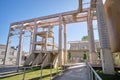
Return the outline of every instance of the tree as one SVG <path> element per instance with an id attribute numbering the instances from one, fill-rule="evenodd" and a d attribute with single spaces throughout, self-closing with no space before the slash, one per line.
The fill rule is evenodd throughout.
<path id="1" fill-rule="evenodd" d="M 85 61 L 87 58 L 87 53 L 88 52 L 84 51 L 83 58 Z"/>
<path id="2" fill-rule="evenodd" d="M 68 52 L 68 58 L 70 61 L 71 56 L 71 52 Z"/>
<path id="3" fill-rule="evenodd" d="M 88 41 L 88 36 L 83 36 L 82 39 L 82 41 Z"/>

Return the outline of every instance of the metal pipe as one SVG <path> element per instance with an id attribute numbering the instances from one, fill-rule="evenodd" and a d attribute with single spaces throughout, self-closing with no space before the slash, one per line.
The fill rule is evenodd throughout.
<path id="1" fill-rule="evenodd" d="M 26 75 L 25 71 L 26 73 L 26 68 L 24 68 L 24 70 L 23 79 L 21 80 L 25 80 L 25 73 Z"/>
<path id="2" fill-rule="evenodd" d="M 52 80 L 52 61 L 51 59 L 50 68 L 50 80 Z M 52 58 L 52 57 L 51 56 L 51 58 Z"/>
<path id="3" fill-rule="evenodd" d="M 102 80 L 102 79 L 96 72 L 88 62 L 86 62 L 86 65 L 90 68 L 90 72 L 88 73 L 91 73 L 91 80 L 93 80 L 93 73 L 94 75 L 98 80 Z"/>
<path id="4" fill-rule="evenodd" d="M 40 75 L 40 80 L 42 80 L 42 66 L 41 64 L 41 68 L 40 72 L 41 70 Z"/>

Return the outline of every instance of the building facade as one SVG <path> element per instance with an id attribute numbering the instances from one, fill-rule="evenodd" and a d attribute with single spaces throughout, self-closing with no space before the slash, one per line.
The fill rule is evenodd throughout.
<path id="1" fill-rule="evenodd" d="M 2 64 L 4 60 L 5 50 L 6 46 L 1 44 L 0 45 L 0 64 Z"/>
<path id="2" fill-rule="evenodd" d="M 85 61 L 85 59 L 89 58 L 88 57 L 89 49 L 89 45 L 88 41 L 69 41 L 70 47 L 68 51 L 68 61 L 73 63 L 77 63 Z M 99 42 L 100 41 L 95 41 L 95 50 L 98 56 L 100 55 L 98 54 L 100 49 Z"/>
<path id="3" fill-rule="evenodd" d="M 7 64 L 9 65 L 13 65 L 14 64 L 15 66 L 17 57 L 18 49 L 17 48 L 11 47 L 10 48 L 10 52 L 8 56 L 8 60 Z M 5 53 L 6 45 L 0 44 L 0 64 L 3 64 L 4 59 L 5 55 Z M 28 56 L 28 52 L 24 52 L 23 50 L 22 55 L 22 62 L 23 64 L 25 60 L 25 56 Z"/>
<path id="4" fill-rule="evenodd" d="M 8 56 L 8 58 L 9 62 L 7 63 L 12 64 L 16 64 L 17 51 L 18 50 L 13 47 L 10 47 L 10 52 Z M 3 64 L 4 59 L 5 55 L 5 53 L 6 45 L 0 44 L 0 64 Z"/>

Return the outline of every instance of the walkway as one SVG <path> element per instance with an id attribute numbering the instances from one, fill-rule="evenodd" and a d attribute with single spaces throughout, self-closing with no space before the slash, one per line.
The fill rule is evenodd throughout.
<path id="1" fill-rule="evenodd" d="M 87 68 L 85 63 L 79 63 L 74 65 L 70 67 L 69 67 L 68 71 L 67 71 L 60 77 L 59 77 L 56 79 L 54 80 L 89 80 L 88 75 Z"/>

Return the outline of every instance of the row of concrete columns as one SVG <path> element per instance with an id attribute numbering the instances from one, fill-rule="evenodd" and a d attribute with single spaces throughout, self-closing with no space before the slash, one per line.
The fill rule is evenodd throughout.
<path id="1" fill-rule="evenodd" d="M 114 68 L 112 54 L 110 49 L 110 45 L 108 35 L 107 24 L 106 24 L 104 12 L 102 0 L 98 0 L 98 4 L 97 5 L 96 10 L 98 25 L 98 29 L 100 41 L 101 51 L 101 56 L 102 64 L 103 72 L 107 74 L 113 74 L 114 72 Z M 59 56 L 61 56 L 59 60 L 62 60 L 60 61 L 59 61 L 61 65 L 64 65 L 67 61 L 67 51 L 66 40 L 67 42 L 66 37 L 66 25 L 63 21 L 63 17 L 61 14 L 59 17 L 59 42 L 58 40 L 59 44 L 59 48 L 58 50 Z M 88 19 L 87 17 L 88 21 L 87 19 L 88 28 L 89 44 L 90 50 L 89 48 L 90 54 L 89 58 L 91 63 L 93 63 L 94 60 L 93 57 L 95 53 L 94 38 L 93 30 L 92 19 L 91 10 L 89 10 L 88 13 Z M 18 51 L 18 56 L 17 65 L 19 65 L 21 60 L 20 60 L 21 58 L 21 54 L 23 41 L 23 36 L 22 31 L 21 29 L 20 36 Z M 7 56 L 9 52 L 10 48 L 9 50 L 10 44 L 10 35 L 8 38 L 6 52 L 4 65 L 6 61 L 7 63 L 7 58 L 8 60 Z M 35 21 L 34 30 L 32 36 L 32 42 L 36 41 L 35 38 L 35 34 L 37 31 L 37 25 Z M 32 50 L 33 52 L 35 47 L 31 45 L 32 49 L 31 47 Z M 63 48 L 63 39 L 64 41 L 64 51 Z M 63 32 L 64 34 L 64 40 L 63 37 Z M 63 31 L 64 28 L 64 33 Z"/>
<path id="2" fill-rule="evenodd" d="M 17 52 L 16 61 L 16 65 L 18 65 L 18 68 L 21 64 L 22 58 L 22 53 L 23 49 L 22 51 L 23 47 L 24 35 L 25 32 L 23 28 L 22 30 L 23 25 L 23 23 L 19 32 L 19 39 Z M 7 43 L 6 47 L 4 60 L 3 64 L 5 65 L 9 65 L 9 59 L 8 61 L 9 57 L 8 59 L 10 51 L 11 43 L 12 36 L 14 36 L 14 35 L 11 30 L 12 29 L 10 25 L 9 35 L 8 36 Z M 30 47 L 29 52 L 32 53 L 32 48 L 33 44 L 32 46 L 33 40 L 33 36 L 34 38 L 33 33 L 31 30 L 30 41 Z"/>
<path id="3" fill-rule="evenodd" d="M 114 74 L 114 64 L 112 54 L 110 47 L 110 45 L 108 35 L 107 25 L 106 22 L 104 12 L 102 0 L 98 0 L 98 2 L 96 10 L 98 25 L 98 29 L 100 41 L 101 53 L 101 57 L 102 63 L 103 73 L 108 74 Z M 96 57 L 97 54 L 95 54 L 94 38 L 93 30 L 92 19 L 93 18 L 91 14 L 92 11 L 90 9 L 88 12 L 88 18 L 87 22 L 88 26 L 88 30 L 89 44 L 89 59 L 90 63 L 94 64 L 97 59 L 97 55 Z"/>
<path id="4" fill-rule="evenodd" d="M 102 65 L 103 73 L 108 74 L 113 74 L 115 73 L 114 68 L 114 64 L 112 54 L 110 47 L 110 45 L 108 35 L 107 25 L 108 26 L 106 23 L 104 12 L 104 10 L 102 0 L 98 0 L 97 6 L 96 9 L 96 13 L 98 25 L 98 30 L 99 34 L 100 44 L 101 50 L 100 48 L 101 54 Z M 93 18 L 91 14 L 92 11 L 90 9 L 88 12 L 88 21 L 87 19 L 88 28 L 89 44 L 89 59 L 90 63 L 94 64 L 97 59 L 97 55 L 96 57 L 97 54 L 95 54 L 94 38 L 93 29 L 92 20 Z"/>

